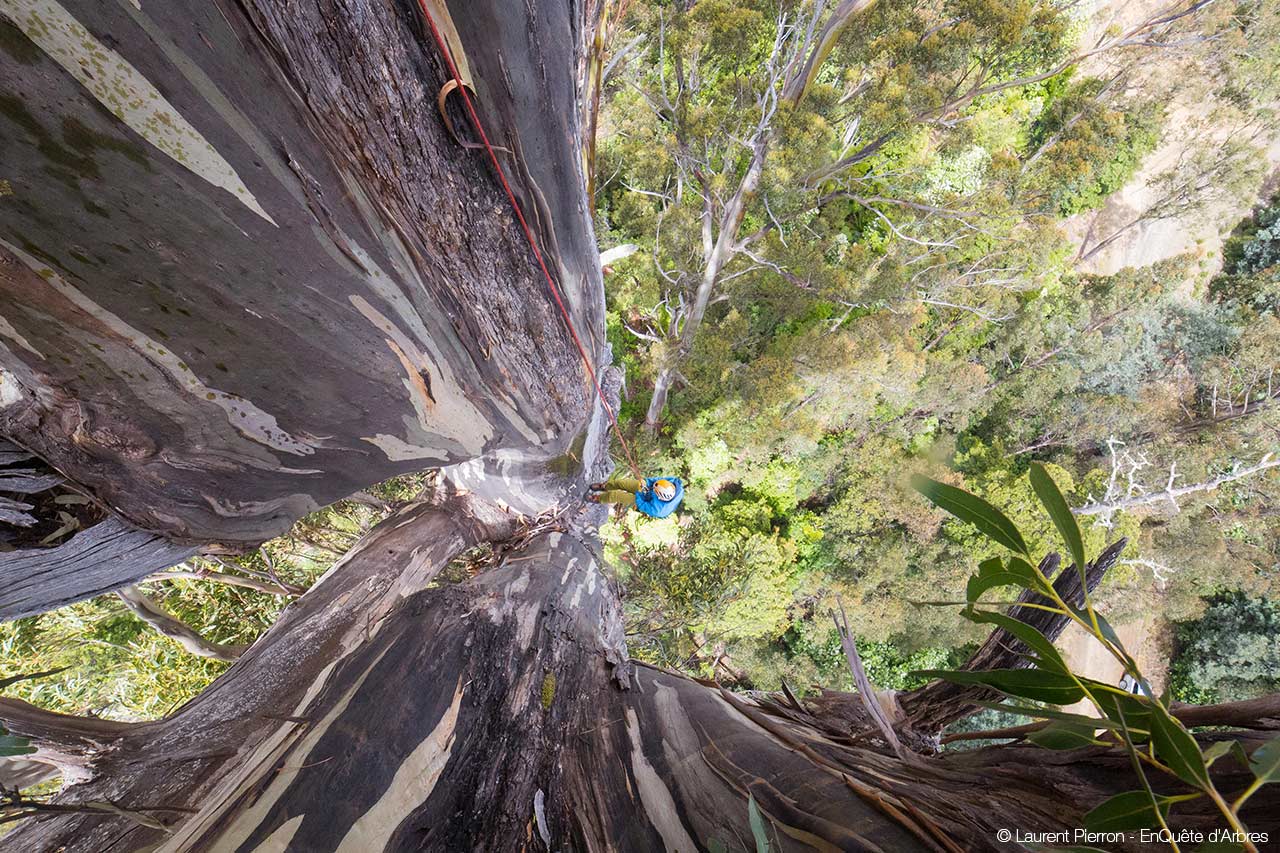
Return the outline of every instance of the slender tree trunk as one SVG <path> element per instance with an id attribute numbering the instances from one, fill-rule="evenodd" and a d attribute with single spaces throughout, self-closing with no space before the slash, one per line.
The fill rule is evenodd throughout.
<path id="1" fill-rule="evenodd" d="M 655 431 L 665 409 L 669 393 L 680 364 L 691 352 L 697 335 L 725 267 L 738 252 L 736 244 L 746 207 L 759 185 L 774 130 L 766 124 L 760 128 L 753 141 L 753 156 L 736 191 L 724 208 L 718 222 L 718 232 L 713 244 L 710 240 L 710 230 L 704 231 L 705 254 L 702 274 L 690 308 L 684 317 L 674 347 L 659 370 L 650 403 L 645 416 L 645 426 L 651 431 Z M 712 204 L 708 197 L 706 205 Z"/>
<path id="2" fill-rule="evenodd" d="M 250 589 L 272 595 L 295 597 L 305 592 L 305 588 L 286 583 L 255 577 L 247 577 L 229 572 L 221 572 L 204 569 L 179 568 L 179 570 L 158 572 L 143 579 L 149 582 L 165 582 L 179 579 L 205 581 Z"/>
<path id="3" fill-rule="evenodd" d="M 660 368 L 655 380 L 652 394 L 645 418 L 645 426 L 652 431 L 656 429 L 666 407 L 670 390 L 675 380 L 676 370 L 675 365 L 666 365 Z"/>
<path id="4" fill-rule="evenodd" d="M 244 650 L 242 646 L 228 646 L 205 639 L 196 631 L 164 610 L 158 603 L 136 586 L 130 585 L 117 590 L 118 596 L 132 613 L 159 633 L 173 640 L 189 653 L 198 656 L 226 662 L 234 662 Z"/>

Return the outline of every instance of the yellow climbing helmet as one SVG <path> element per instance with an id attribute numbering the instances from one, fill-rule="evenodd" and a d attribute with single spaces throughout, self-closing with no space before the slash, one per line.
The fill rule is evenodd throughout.
<path id="1" fill-rule="evenodd" d="M 665 479 L 659 479 L 653 483 L 653 490 L 656 497 L 663 501 L 668 501 L 673 499 L 676 494 L 676 488 L 675 484 Z"/>

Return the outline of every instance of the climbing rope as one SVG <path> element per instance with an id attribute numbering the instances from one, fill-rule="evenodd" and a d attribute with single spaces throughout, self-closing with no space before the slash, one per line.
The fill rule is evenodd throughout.
<path id="1" fill-rule="evenodd" d="M 638 478 L 642 476 L 627 442 L 620 429 L 616 416 L 603 391 L 588 354 L 576 330 L 553 277 L 550 272 L 497 156 L 496 152 L 485 131 L 446 41 L 429 11 L 426 0 L 418 0 L 418 4 L 452 78 L 452 84 L 463 99 L 467 113 L 478 134 L 508 198 L 518 221 L 543 275 L 554 301 L 577 348 L 596 392 L 625 454 L 633 474 Z"/>

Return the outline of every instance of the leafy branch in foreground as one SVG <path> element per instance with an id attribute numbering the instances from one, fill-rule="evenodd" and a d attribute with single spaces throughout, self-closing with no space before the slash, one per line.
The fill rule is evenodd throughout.
<path id="1" fill-rule="evenodd" d="M 1206 797 L 1216 806 L 1245 851 L 1257 851 L 1240 817 L 1241 808 L 1262 785 L 1280 779 L 1280 739 L 1271 739 L 1247 755 L 1239 741 L 1215 741 L 1203 747 L 1173 712 L 1169 693 L 1157 696 L 1111 625 L 1096 611 L 1085 583 L 1082 608 L 1071 605 L 1056 591 L 1052 577 L 1033 566 L 1022 533 L 1000 510 L 974 495 L 923 476 L 915 476 L 911 485 L 939 508 L 970 524 L 1013 555 L 985 560 L 968 583 L 963 615 L 972 622 L 999 626 L 1020 641 L 1028 667 L 975 671 L 930 670 L 919 673 L 958 684 L 989 687 L 1011 698 L 1064 706 L 1087 699 L 1097 712 L 1097 717 L 1019 706 L 997 705 L 1047 722 L 1026 729 L 1027 739 L 1052 750 L 1094 746 L 1123 749 L 1130 757 L 1142 788 L 1112 796 L 1084 816 L 1085 828 L 1098 832 L 1148 828 L 1168 829 L 1167 815 L 1175 804 Z M 1036 594 L 1035 607 L 1069 619 L 1100 643 L 1138 687 L 1138 694 L 1075 674 L 1051 641 L 1034 626 L 994 609 L 1004 604 L 982 600 L 986 592 L 1010 586 Z M 1029 482 L 1066 545 L 1075 565 L 1062 570 L 1084 572 L 1088 564 L 1083 538 L 1072 511 L 1051 476 L 1040 463 L 1032 463 Z M 1216 786 L 1208 770 L 1212 763 L 1230 753 L 1253 772 L 1255 780 L 1230 803 Z M 1181 781 L 1191 791 L 1174 795 L 1157 794 L 1144 768 L 1150 768 Z"/>

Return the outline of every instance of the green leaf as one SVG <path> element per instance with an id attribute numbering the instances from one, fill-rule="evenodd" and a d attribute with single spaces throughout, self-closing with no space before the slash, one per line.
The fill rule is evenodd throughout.
<path id="1" fill-rule="evenodd" d="M 1136 663 L 1126 650 L 1116 631 L 1104 616 L 1095 610 L 1091 613 L 1086 610 L 1073 607 L 1068 605 L 1072 613 L 1087 625 L 1092 625 L 1092 620 L 1096 620 L 1098 631 L 1120 654 L 1128 670 L 1132 672 L 1137 672 L 1138 668 Z M 1140 681 L 1144 696 L 1152 697 L 1154 694 L 1145 678 Z"/>
<path id="2" fill-rule="evenodd" d="M 1034 719 L 1059 720 L 1078 723 L 1084 725 L 1090 725 L 1095 729 L 1119 730 L 1121 726 L 1108 719 L 1098 718 L 1066 712 L 1051 708 L 1043 708 L 1015 705 L 1007 703 L 989 702 L 975 700 L 971 703 L 978 706 Z"/>
<path id="3" fill-rule="evenodd" d="M 985 501 L 962 490 L 921 475 L 914 475 L 911 480 L 911 486 L 939 508 L 976 527 L 986 536 L 1007 548 L 1028 557 L 1029 551 L 1018 529 L 1005 515 Z"/>
<path id="4" fill-rule="evenodd" d="M 1069 705 L 1083 698 L 1084 692 L 1071 677 L 1063 674 L 1037 669 L 996 669 L 983 672 L 932 670 L 916 671 L 913 675 L 942 679 L 956 684 L 987 686 L 1009 695 L 1057 705 Z"/>
<path id="5" fill-rule="evenodd" d="M 1136 663 L 1126 650 L 1116 631 L 1104 616 L 1095 610 L 1093 615 L 1103 635 L 1122 656 L 1129 669 L 1136 672 L 1137 668 Z M 1144 690 L 1144 695 L 1151 697 L 1152 693 L 1149 685 L 1144 678 L 1141 683 Z M 1088 612 L 1081 614 L 1088 623 Z"/>
<path id="6" fill-rule="evenodd" d="M 1120 728 L 1122 722 L 1132 736 L 1135 743 L 1145 743 L 1149 738 L 1151 726 L 1152 705 L 1142 698 L 1102 683 L 1086 679 L 1082 679 L 1094 700 L 1099 706 L 1106 717 L 1115 724 L 1115 728 Z"/>
<path id="7" fill-rule="evenodd" d="M 1206 767 L 1211 767 L 1215 761 L 1232 751 L 1232 746 L 1238 742 L 1226 740 L 1228 741 L 1219 741 L 1212 744 L 1203 751 L 1203 755 Z"/>
<path id="8" fill-rule="evenodd" d="M 1158 803 L 1160 810 L 1160 816 L 1167 816 L 1169 808 L 1169 803 L 1166 798 L 1157 797 L 1154 804 L 1150 794 L 1144 790 L 1136 790 L 1115 795 L 1088 812 L 1083 819 L 1084 827 L 1092 832 L 1114 832 L 1130 830 L 1158 828 L 1161 824 L 1155 808 Z"/>
<path id="9" fill-rule="evenodd" d="M 1054 590 L 1049 580 L 1041 573 L 1039 569 L 1026 560 L 1015 556 L 1008 559 L 1006 570 L 1026 578 L 1028 587 L 1035 590 L 1048 597 L 1052 597 Z"/>
<path id="10" fill-rule="evenodd" d="M 1069 671 L 1067 664 L 1053 644 L 1036 628 L 1020 620 L 1004 614 L 986 611 L 974 611 L 967 616 L 972 622 L 993 624 L 1003 629 L 1018 639 L 1036 654 L 1041 667 L 1064 673 Z"/>
<path id="11" fill-rule="evenodd" d="M 1280 737 L 1268 741 L 1254 751 L 1250 760 L 1250 767 L 1257 779 L 1267 783 L 1277 781 L 1280 777 Z"/>
<path id="12" fill-rule="evenodd" d="M 1012 586 L 1025 589 L 1026 584 L 1024 579 L 1020 576 L 1009 572 L 1001 571 L 984 575 L 971 576 L 966 587 L 966 600 L 971 604 L 977 603 L 983 594 L 991 589 L 1006 586 Z"/>
<path id="13" fill-rule="evenodd" d="M 1003 569 L 1003 561 L 997 557 L 992 557 L 980 562 L 978 568 L 978 576 L 983 576 L 993 574 Z"/>
<path id="14" fill-rule="evenodd" d="M 1156 706 L 1151 715 L 1151 742 L 1155 749 L 1155 757 L 1164 763 L 1182 780 L 1201 788 L 1209 786 L 1209 777 L 1204 758 L 1193 736 L 1175 719 L 1171 717 L 1166 709 Z"/>
<path id="15" fill-rule="evenodd" d="M 1006 586 L 1013 586 L 1042 593 L 1048 592 L 1048 582 L 1038 570 L 1026 561 L 1016 557 L 1010 559 L 1006 567 L 999 570 L 991 570 L 984 572 L 981 567 L 978 574 L 969 579 L 966 589 L 966 598 L 970 604 L 978 602 L 983 594 L 990 589 Z"/>
<path id="16" fill-rule="evenodd" d="M 7 734 L 0 734 L 0 757 L 18 756 L 30 754 L 36 752 L 35 748 L 30 746 L 29 740 L 23 737 Z"/>
<path id="17" fill-rule="evenodd" d="M 1029 476 L 1032 487 L 1040 501 L 1044 506 L 1065 542 L 1083 581 L 1087 564 L 1082 536 L 1075 518 L 1055 482 L 1041 463 L 1033 462 L 1030 467 Z"/>
<path id="18" fill-rule="evenodd" d="M 1046 748 L 1056 750 L 1067 750 L 1096 745 L 1095 726 L 1073 722 L 1055 721 L 1044 728 L 1031 733 L 1027 736 L 1027 740 Z"/>
<path id="19" fill-rule="evenodd" d="M 748 808 L 750 826 L 755 840 L 757 853 L 769 853 L 770 847 L 764 822 L 763 817 L 753 797 L 749 793 Z"/>

